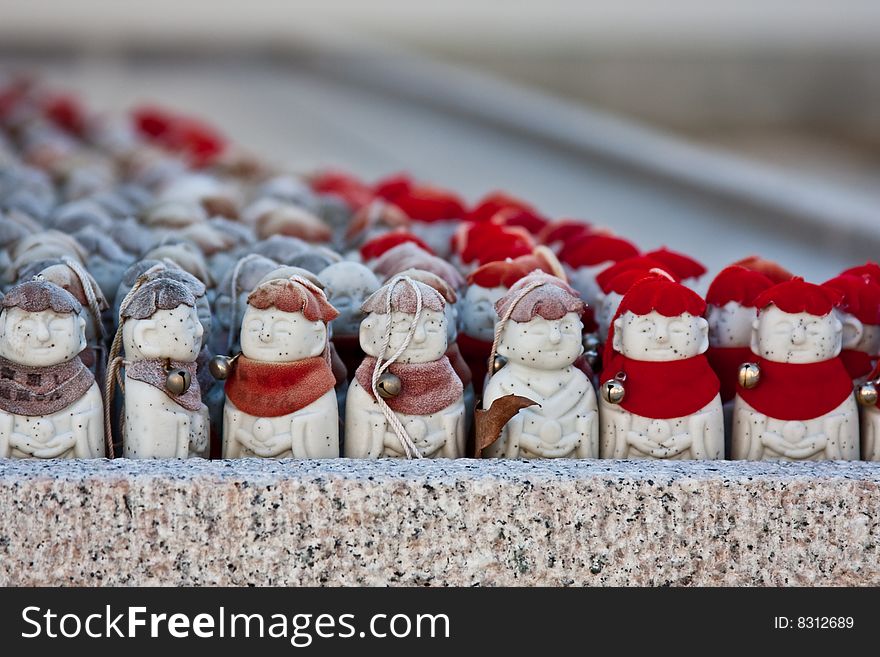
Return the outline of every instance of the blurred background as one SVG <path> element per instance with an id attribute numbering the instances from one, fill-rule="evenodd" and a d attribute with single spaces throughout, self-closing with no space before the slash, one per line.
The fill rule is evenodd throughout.
<path id="1" fill-rule="evenodd" d="M 742 0 L 735 2 L 621 0 L 610 4 L 588 0 L 449 0 L 433 3 L 404 0 L 252 0 L 248 2 L 157 0 L 147 2 L 0 0 L 0 68 L 36 69 L 66 88 L 82 90 L 96 106 L 119 110 L 146 98 L 210 116 L 237 141 L 303 170 L 322 165 L 345 166 L 370 177 L 405 168 L 474 197 L 499 186 L 530 199 L 551 214 L 568 214 L 605 222 L 650 246 L 667 242 L 719 265 L 755 251 L 818 277 L 836 270 L 838 264 L 877 256 L 880 237 L 880 3 L 869 0 Z"/>

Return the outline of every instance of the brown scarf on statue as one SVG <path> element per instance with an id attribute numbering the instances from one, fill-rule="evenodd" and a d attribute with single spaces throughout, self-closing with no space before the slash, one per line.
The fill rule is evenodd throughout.
<path id="1" fill-rule="evenodd" d="M 400 378 L 402 384 L 400 395 L 384 400 L 394 412 L 409 415 L 431 415 L 447 407 L 456 401 L 463 393 L 462 382 L 451 365 L 448 358 L 444 356 L 438 360 L 427 363 L 394 363 L 386 370 Z M 356 377 L 361 386 L 372 396 L 372 376 L 376 361 L 373 357 L 367 356 L 357 370 Z"/>
<path id="2" fill-rule="evenodd" d="M 43 367 L 35 367 L 18 364 L 0 357 L 0 409 L 11 414 L 27 416 L 39 416 L 50 415 L 65 409 L 84 395 L 95 381 L 94 376 L 78 357 L 60 364 Z"/>
<path id="3" fill-rule="evenodd" d="M 170 367 L 175 370 L 182 369 L 190 372 L 191 382 L 189 387 L 182 395 L 174 396 L 166 388 L 167 373 L 165 367 L 165 360 L 156 359 L 127 362 L 124 370 L 126 377 L 146 383 L 160 390 L 176 403 L 187 410 L 192 411 L 198 411 L 202 405 L 199 381 L 197 375 L 197 367 L 196 362 L 190 362 L 170 361 Z"/>

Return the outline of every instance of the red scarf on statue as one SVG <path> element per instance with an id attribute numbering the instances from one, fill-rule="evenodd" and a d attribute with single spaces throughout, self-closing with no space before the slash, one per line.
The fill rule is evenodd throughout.
<path id="1" fill-rule="evenodd" d="M 488 369 L 488 359 L 491 353 L 492 342 L 474 338 L 464 333 L 459 333 L 456 341 L 460 351 L 472 374 L 472 378 L 478 396 L 481 395 L 483 386 Z"/>
<path id="2" fill-rule="evenodd" d="M 321 355 L 291 362 L 277 363 L 258 361 L 239 355 L 225 384 L 226 397 L 241 411 L 257 417 L 276 417 L 290 414 L 305 408 L 334 388 L 335 378 L 326 358 Z"/>
<path id="3" fill-rule="evenodd" d="M 866 376 L 872 372 L 873 368 L 873 364 L 871 356 L 864 352 L 855 350 L 845 349 L 840 352 L 840 357 L 849 374 L 851 379 L 858 379 Z"/>
<path id="4" fill-rule="evenodd" d="M 624 399 L 620 405 L 628 412 L 644 417 L 659 419 L 684 417 L 697 412 L 711 402 L 719 392 L 720 386 L 718 378 L 703 354 L 683 360 L 661 362 L 640 361 L 628 358 L 615 351 L 603 371 L 602 382 L 612 378 L 621 372 L 626 374 Z"/>
<path id="5" fill-rule="evenodd" d="M 427 363 L 394 363 L 386 370 L 400 378 L 402 385 L 400 395 L 384 400 L 394 412 L 409 415 L 430 415 L 446 408 L 460 398 L 463 392 L 462 382 L 445 356 L 438 360 Z M 361 386 L 372 396 L 372 376 L 376 361 L 375 357 L 367 356 L 357 370 L 356 377 Z"/>
<path id="6" fill-rule="evenodd" d="M 772 418 L 788 421 L 799 420 L 803 421 L 823 416 L 840 406 L 853 392 L 853 383 L 842 361 L 839 357 L 816 363 L 800 364 L 781 363 L 766 360 L 753 354 L 752 361 L 758 364 L 761 372 L 759 383 L 753 389 L 745 389 L 737 383 L 737 394 L 758 412 Z"/>
<path id="7" fill-rule="evenodd" d="M 756 358 L 749 347 L 710 347 L 706 353 L 709 364 L 719 378 L 722 403 L 734 399 L 739 375 L 739 368 L 744 363 L 751 362 Z"/>

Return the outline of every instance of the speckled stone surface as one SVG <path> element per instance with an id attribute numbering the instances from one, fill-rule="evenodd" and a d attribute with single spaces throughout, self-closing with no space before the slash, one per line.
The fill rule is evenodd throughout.
<path id="1" fill-rule="evenodd" d="M 829 585 L 880 584 L 880 464 L 617 461 L 355 461 L 351 460 L 303 461 L 244 460 L 207 462 L 197 459 L 185 461 L 0 461 L 0 585 L 249 585 Z"/>

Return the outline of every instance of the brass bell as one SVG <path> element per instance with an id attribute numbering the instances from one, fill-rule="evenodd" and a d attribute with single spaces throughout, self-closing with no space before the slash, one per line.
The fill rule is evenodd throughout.
<path id="1" fill-rule="evenodd" d="M 601 386 L 601 393 L 604 400 L 611 404 L 620 404 L 623 400 L 625 396 L 625 388 L 622 381 L 616 378 L 605 381 Z"/>
<path id="2" fill-rule="evenodd" d="M 175 396 L 183 395 L 189 388 L 191 384 L 191 376 L 189 372 L 183 369 L 173 369 L 167 372 L 165 387 L 169 392 Z"/>
<path id="3" fill-rule="evenodd" d="M 761 371 L 759 365 L 756 363 L 745 363 L 740 366 L 738 373 L 738 378 L 740 386 L 746 389 L 751 389 L 758 385 L 761 375 Z"/>
<path id="4" fill-rule="evenodd" d="M 393 398 L 400 394 L 402 387 L 401 379 L 397 376 L 391 373 L 386 371 L 379 378 L 376 386 L 378 394 L 385 399 Z"/>
<path id="5" fill-rule="evenodd" d="M 856 390 L 856 399 L 860 405 L 868 407 L 876 405 L 878 400 L 878 391 L 875 383 L 869 381 L 858 386 Z"/>
<path id="6" fill-rule="evenodd" d="M 601 341 L 596 333 L 588 333 L 583 335 L 582 342 L 585 353 L 590 352 L 598 352 L 601 345 Z"/>
<path id="7" fill-rule="evenodd" d="M 583 353 L 583 355 L 590 367 L 594 372 L 598 370 L 598 366 L 600 361 L 600 356 L 598 350 L 588 350 Z"/>
<path id="8" fill-rule="evenodd" d="M 493 360 L 492 365 L 492 373 L 495 374 L 506 365 L 508 361 L 506 357 L 496 354 Z"/>
<path id="9" fill-rule="evenodd" d="M 215 355 L 209 362 L 209 371 L 214 378 L 218 380 L 224 380 L 228 378 L 232 368 L 232 360 L 230 357 L 222 355 Z"/>

